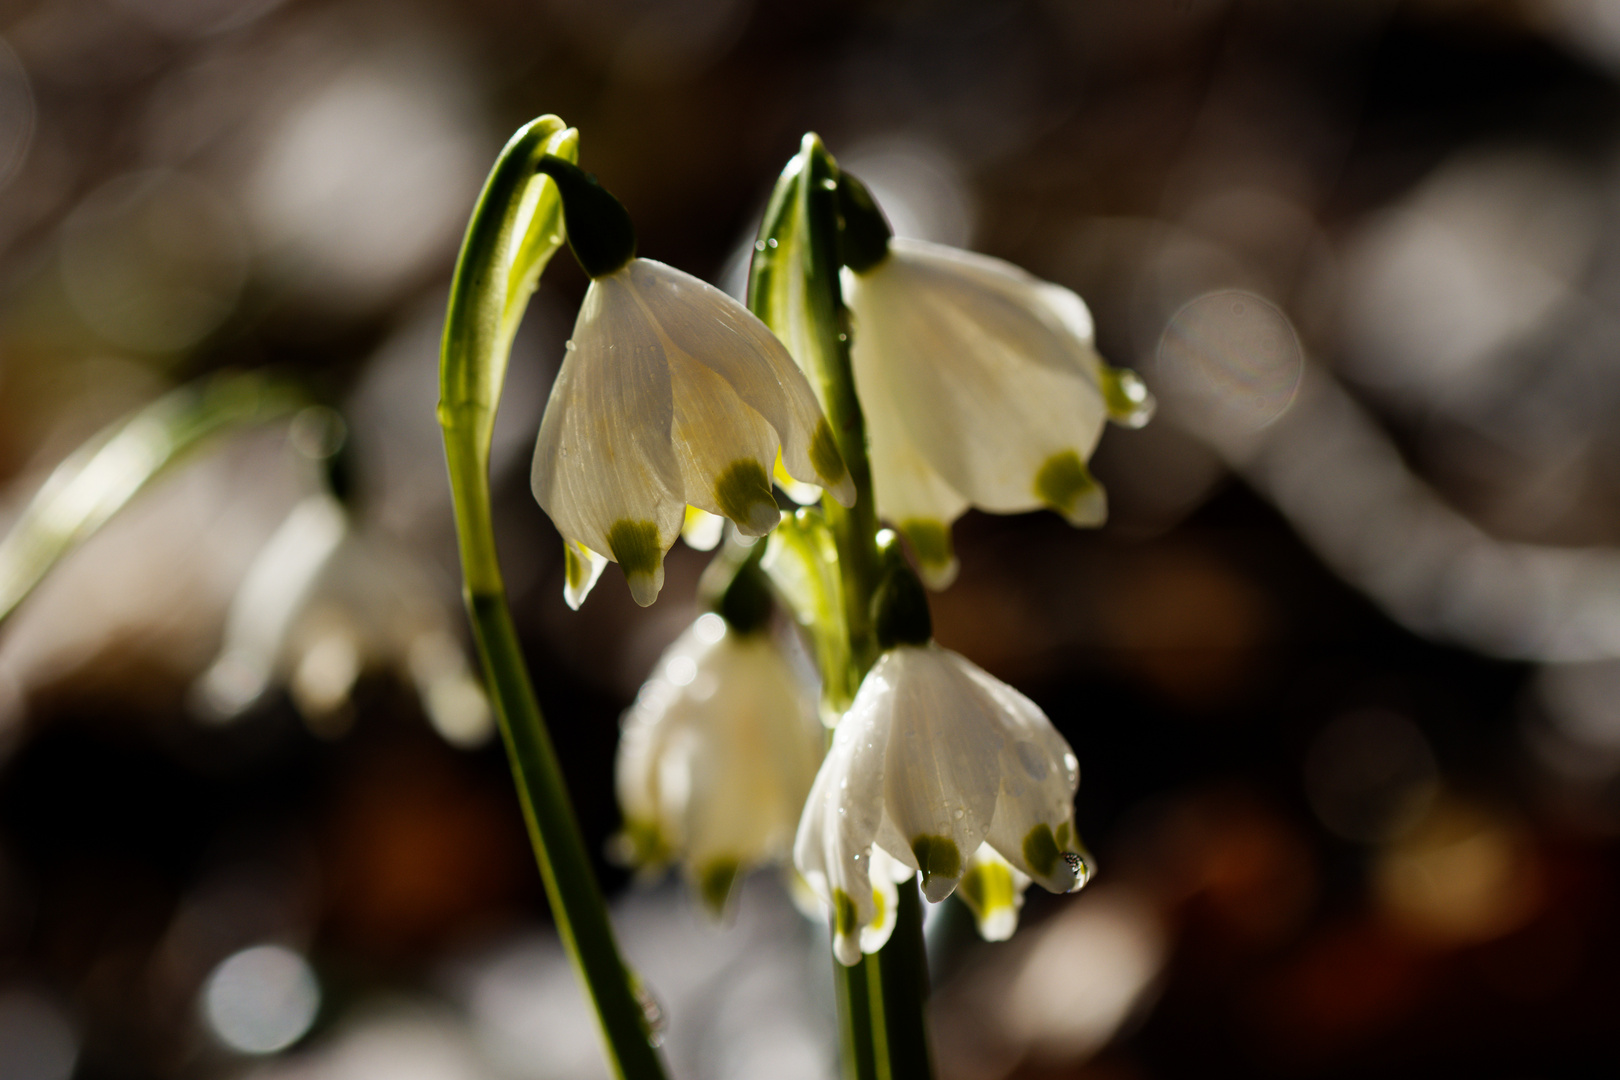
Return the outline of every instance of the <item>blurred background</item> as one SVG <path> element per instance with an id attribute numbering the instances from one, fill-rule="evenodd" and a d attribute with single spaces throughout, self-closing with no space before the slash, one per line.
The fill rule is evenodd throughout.
<path id="1" fill-rule="evenodd" d="M 226 369 L 269 371 L 307 386 L 310 409 L 198 448 L 60 566 L 0 631 L 0 1074 L 10 1080 L 552 1080 L 604 1076 L 598 1045 L 552 931 L 504 761 L 467 661 L 437 428 L 436 348 L 453 256 L 484 171 L 516 125 L 550 111 L 582 129 L 582 159 L 633 212 L 644 253 L 736 290 L 769 185 L 808 129 L 875 190 L 899 232 L 991 252 L 1079 291 L 1093 307 L 1103 354 L 1144 374 L 1162 409 L 1144 431 L 1109 431 L 1094 462 L 1113 504 L 1107 528 L 1077 533 L 1050 514 L 960 522 L 961 578 L 935 602 L 938 637 L 1042 703 L 1081 757 L 1080 822 L 1102 874 L 1077 898 L 1033 893 L 1011 943 L 977 944 L 955 900 L 930 913 L 939 1072 L 943 1080 L 1055 1077 L 1591 1076 L 1620 1055 L 1620 396 L 1620 0 L 1190 0 L 817 4 L 722 0 L 2 0 L 0 46 L 0 521 L 11 521 L 57 462 L 104 424 L 187 379 Z M 618 827 L 610 780 L 618 718 L 662 647 L 689 622 L 704 555 L 676 546 L 660 603 L 641 611 L 611 569 L 579 614 L 563 606 L 560 542 L 527 490 L 527 456 L 585 279 L 565 257 L 548 270 L 519 339 L 497 439 L 498 521 L 515 611 L 592 850 Z M 712 925 L 673 883 L 641 888 L 602 862 L 624 943 L 668 1018 L 667 1050 L 677 1077 L 832 1077 L 835 1069 L 826 942 L 768 873 L 746 883 L 729 926 Z"/>

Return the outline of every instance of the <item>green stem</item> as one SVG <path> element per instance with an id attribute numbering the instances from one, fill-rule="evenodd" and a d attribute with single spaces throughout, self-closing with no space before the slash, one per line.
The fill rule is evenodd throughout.
<path id="1" fill-rule="evenodd" d="M 849 645 L 849 686 L 856 687 L 876 660 L 878 648 L 871 617 L 871 601 L 879 582 L 879 555 L 876 544 L 877 521 L 864 417 L 855 387 L 849 351 L 850 320 L 841 295 L 838 235 L 837 167 L 816 137 L 809 135 L 801 152 L 806 158 L 805 179 L 797 186 L 807 242 L 803 248 L 804 300 L 808 324 L 816 338 L 820 398 L 857 491 L 854 505 L 846 509 L 828 495 L 821 502 L 838 550 Z"/>
<path id="2" fill-rule="evenodd" d="M 925 1022 L 929 984 L 926 953 L 924 945 L 920 892 L 913 880 L 898 886 L 896 924 L 888 943 L 872 959 L 881 970 L 882 1010 L 889 1048 L 889 1080 L 929 1080 L 933 1074 L 931 1053 Z"/>
<path id="3" fill-rule="evenodd" d="M 871 978 L 877 967 L 876 958 L 863 956 L 858 964 L 847 967 L 834 960 L 833 964 L 839 1021 L 841 1058 L 845 1080 L 878 1080 L 886 1074 L 880 1073 L 878 1047 L 873 1043 L 882 1033 L 882 1025 L 869 1023 L 872 1015 Z M 881 1010 L 881 999 L 876 1006 Z"/>
<path id="4" fill-rule="evenodd" d="M 544 117 L 519 130 L 499 157 L 472 216 L 454 279 L 442 350 L 440 420 L 443 430 L 468 607 L 482 665 L 513 772 L 520 802 L 559 933 L 597 1014 L 615 1074 L 622 1080 L 663 1080 L 665 1072 L 650 1035 L 633 976 L 621 958 L 607 912 L 527 670 L 502 583 L 494 537 L 488 474 L 490 438 L 513 334 L 540 273 L 563 239 L 555 186 L 535 172 L 535 163 L 546 153 L 574 159 L 577 135 L 554 117 Z"/>
<path id="5" fill-rule="evenodd" d="M 880 580 L 881 562 L 876 540 L 878 526 L 864 419 L 855 386 L 850 355 L 851 325 L 840 287 L 838 167 L 814 133 L 805 135 L 799 154 L 789 163 L 768 207 L 750 282 L 750 306 L 780 337 L 809 372 L 857 491 L 855 504 L 847 510 L 828 495 L 822 499 L 823 515 L 836 544 L 848 657 L 844 671 L 823 671 L 827 684 L 840 683 L 835 697 L 845 708 L 880 653 L 870 607 Z M 847 1080 L 926 1078 L 932 1075 L 924 1012 L 925 984 L 919 979 L 922 944 L 920 911 L 914 887 L 903 886 L 898 921 L 889 943 L 877 954 L 846 970 L 836 961 Z"/>

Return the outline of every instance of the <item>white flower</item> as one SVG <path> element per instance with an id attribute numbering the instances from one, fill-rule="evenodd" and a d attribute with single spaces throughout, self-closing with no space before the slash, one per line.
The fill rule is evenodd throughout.
<path id="1" fill-rule="evenodd" d="M 306 722 L 321 734 L 338 734 L 351 718 L 344 710 L 356 681 L 368 670 L 391 669 L 415 683 L 429 721 L 449 743 L 466 747 L 481 745 L 495 732 L 489 704 L 457 638 L 453 591 L 441 587 L 436 570 L 377 531 L 359 529 L 337 498 L 320 491 L 300 501 L 254 559 L 232 602 L 219 654 L 194 685 L 193 704 L 206 720 L 225 723 L 247 712 L 277 682 L 283 683 Z"/>
<path id="2" fill-rule="evenodd" d="M 676 857 L 704 900 L 718 911 L 738 873 L 761 863 L 786 860 L 803 805 L 821 759 L 824 732 L 809 696 L 766 631 L 742 633 L 713 612 L 702 616 L 670 646 L 624 718 L 615 781 L 626 826 L 619 845 L 626 860 L 654 867 Z"/>
<path id="3" fill-rule="evenodd" d="M 867 675 L 816 778 L 797 833 L 793 855 L 800 873 L 832 912 L 836 955 L 847 965 L 880 946 L 888 933 L 882 928 L 893 899 L 891 863 L 922 874 L 922 890 L 932 903 L 945 899 L 969 873 L 970 902 L 979 905 L 992 934 L 1009 934 L 1018 909 L 1007 896 L 982 896 L 982 868 L 999 875 L 1001 862 L 1054 892 L 1073 891 L 1090 876 L 1074 829 L 1072 800 L 1079 784 L 1078 762 L 1068 745 L 1035 703 L 959 655 L 931 644 L 898 646 L 885 653 Z M 986 844 L 1000 859 L 972 858 Z M 1022 889 L 1018 878 L 1006 877 L 1004 887 Z"/>
<path id="4" fill-rule="evenodd" d="M 1095 349 L 1091 315 L 1079 296 L 996 258 L 894 236 L 885 257 L 861 273 L 845 271 L 845 290 L 855 321 L 852 367 L 868 428 L 878 514 L 898 527 L 911 541 L 929 585 L 942 588 L 956 575 L 948 528 L 969 505 L 1003 514 L 1049 506 L 1077 525 L 1098 525 L 1106 516 L 1106 497 L 1085 466 L 1108 418 L 1137 427 L 1150 417 L 1154 402 L 1133 374 L 1106 366 Z"/>
<path id="5" fill-rule="evenodd" d="M 778 455 L 791 476 L 826 487 L 846 506 L 854 501 L 854 487 L 827 423 L 803 374 L 764 324 L 724 293 L 685 273 L 649 259 L 636 258 L 590 283 L 542 422 L 531 478 L 535 495 L 562 535 L 568 552 L 567 600 L 576 608 L 608 559 L 619 562 L 638 604 L 652 604 L 663 584 L 662 557 L 680 533 L 688 504 L 733 520 L 744 535 L 762 536 L 780 520 L 770 480 Z"/>

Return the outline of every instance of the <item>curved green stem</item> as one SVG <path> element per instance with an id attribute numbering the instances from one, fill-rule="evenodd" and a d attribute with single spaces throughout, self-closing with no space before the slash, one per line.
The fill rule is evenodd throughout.
<path id="1" fill-rule="evenodd" d="M 880 580 L 881 562 L 876 540 L 878 526 L 864 418 L 856 391 L 849 351 L 851 328 L 840 285 L 838 167 L 817 136 L 808 133 L 778 183 L 763 222 L 750 275 L 749 307 L 777 333 L 812 380 L 857 490 L 855 505 L 846 509 L 829 496 L 822 499 L 822 514 L 835 543 L 842 616 L 848 645 L 842 670 L 823 670 L 829 704 L 845 709 L 880 652 L 870 607 Z M 924 1012 L 927 986 L 922 950 L 920 907 L 914 886 L 902 886 L 896 926 L 886 947 L 854 966 L 837 971 L 846 1080 L 896 1080 L 933 1076 Z"/>
<path id="2" fill-rule="evenodd" d="M 59 560 L 93 534 L 155 476 L 204 439 L 216 433 L 253 426 L 286 414 L 307 401 L 291 384 L 273 381 L 260 374 L 225 372 L 178 388 L 109 426 L 64 460 L 50 475 L 0 544 L 0 621 L 5 618 L 25 599 Z"/>
<path id="3" fill-rule="evenodd" d="M 552 115 L 531 122 L 514 135 L 493 167 L 469 225 L 455 273 L 441 353 L 441 396 L 438 413 L 444 436 L 469 614 L 526 822 L 559 932 L 597 1014 L 615 1073 L 624 1080 L 662 1080 L 664 1073 L 632 975 L 620 956 L 607 913 L 527 671 L 502 582 L 494 538 L 488 475 L 490 440 L 513 335 L 542 269 L 564 240 L 556 185 L 536 172 L 536 163 L 547 153 L 571 160 L 577 158 L 577 134 Z"/>

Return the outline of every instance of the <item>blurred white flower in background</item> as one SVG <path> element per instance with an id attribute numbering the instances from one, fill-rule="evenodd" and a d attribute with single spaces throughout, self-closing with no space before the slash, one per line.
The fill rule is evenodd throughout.
<path id="1" fill-rule="evenodd" d="M 626 826 L 618 845 L 626 862 L 654 869 L 674 858 L 711 911 L 722 911 L 736 877 L 758 865 L 785 860 L 821 758 L 824 732 L 808 689 L 792 669 L 764 625 L 745 631 L 713 611 L 700 616 L 666 651 L 632 707 L 625 713 L 615 779 Z"/>
<path id="2" fill-rule="evenodd" d="M 254 705 L 275 681 L 285 681 L 295 705 L 316 730 L 336 734 L 347 725 L 343 709 L 357 680 L 366 669 L 390 668 L 416 686 L 429 721 L 446 740 L 457 746 L 476 746 L 494 731 L 489 705 L 453 629 L 457 612 L 427 565 L 380 536 L 356 530 L 342 504 L 323 491 L 302 500 L 257 555 L 232 604 L 220 653 L 195 685 L 195 704 L 217 722 L 237 717 Z"/>

